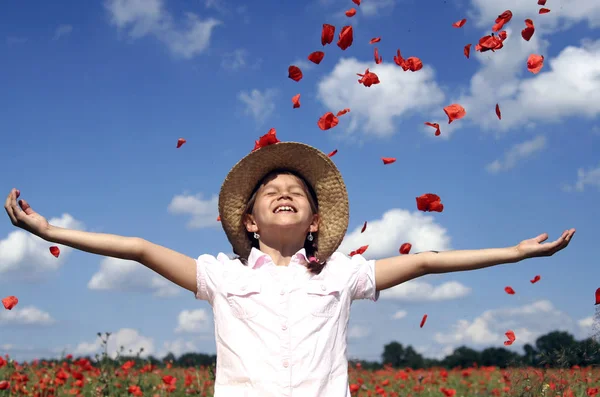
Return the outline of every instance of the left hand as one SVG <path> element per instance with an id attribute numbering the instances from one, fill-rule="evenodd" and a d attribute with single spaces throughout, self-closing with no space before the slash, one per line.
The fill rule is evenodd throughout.
<path id="1" fill-rule="evenodd" d="M 563 249 L 566 248 L 575 232 L 575 228 L 564 231 L 562 235 L 555 241 L 542 244 L 544 241 L 548 239 L 548 234 L 544 233 L 534 238 L 524 240 L 517 245 L 516 248 L 522 258 L 528 258 L 550 256 Z"/>

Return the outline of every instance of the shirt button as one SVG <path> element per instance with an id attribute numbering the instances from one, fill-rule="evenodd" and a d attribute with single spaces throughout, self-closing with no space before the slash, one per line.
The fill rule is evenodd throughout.
<path id="1" fill-rule="evenodd" d="M 285 290 L 282 289 L 280 292 L 280 295 L 284 295 L 285 294 Z"/>
<path id="2" fill-rule="evenodd" d="M 326 290 L 326 286 L 325 285 L 321 285 L 321 288 L 324 292 Z"/>
<path id="3" fill-rule="evenodd" d="M 285 324 L 282 325 L 282 330 L 286 330 L 287 329 L 287 325 Z"/>
<path id="4" fill-rule="evenodd" d="M 283 362 L 283 367 L 287 368 L 289 366 L 289 362 L 287 360 Z"/>
<path id="5" fill-rule="evenodd" d="M 241 290 L 244 291 L 246 290 L 246 286 L 241 286 Z"/>

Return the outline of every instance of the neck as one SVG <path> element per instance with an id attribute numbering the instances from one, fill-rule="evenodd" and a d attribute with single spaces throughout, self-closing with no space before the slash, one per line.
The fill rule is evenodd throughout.
<path id="1" fill-rule="evenodd" d="M 261 238 L 259 245 L 259 249 L 266 254 L 268 254 L 277 266 L 288 266 L 292 258 L 299 250 L 303 248 L 303 245 L 297 243 L 293 244 L 292 243 L 286 244 L 279 244 L 275 245 L 271 243 L 266 242 Z"/>

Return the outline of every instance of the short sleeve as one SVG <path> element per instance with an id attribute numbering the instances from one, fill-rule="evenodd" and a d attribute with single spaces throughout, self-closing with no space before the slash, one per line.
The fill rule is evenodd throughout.
<path id="1" fill-rule="evenodd" d="M 197 290 L 195 294 L 196 299 L 209 301 L 208 302 L 212 305 L 215 294 L 221 279 L 224 266 L 221 255 L 225 255 L 221 254 L 216 258 L 211 255 L 202 255 L 197 258 L 196 263 Z"/>
<path id="2" fill-rule="evenodd" d="M 351 257 L 346 257 L 349 262 L 350 273 L 349 284 L 351 296 L 351 300 L 368 299 L 376 302 L 379 298 L 379 291 L 376 290 L 375 269 L 375 260 L 367 260 L 362 255 L 358 254 Z"/>

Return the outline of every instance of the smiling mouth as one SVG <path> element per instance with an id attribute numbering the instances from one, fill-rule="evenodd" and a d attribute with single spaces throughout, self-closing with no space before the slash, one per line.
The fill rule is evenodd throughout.
<path id="1" fill-rule="evenodd" d="M 289 213 L 296 213 L 297 211 L 294 207 L 286 205 L 281 205 L 283 206 L 279 206 L 272 212 L 276 213 L 280 213 L 284 212 Z"/>

